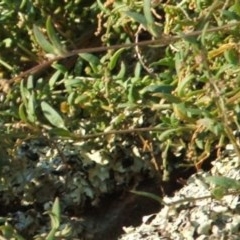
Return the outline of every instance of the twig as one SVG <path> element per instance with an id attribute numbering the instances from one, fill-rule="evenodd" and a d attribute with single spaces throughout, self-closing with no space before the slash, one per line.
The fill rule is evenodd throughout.
<path id="1" fill-rule="evenodd" d="M 162 127 L 146 127 L 144 128 L 125 129 L 119 130 L 113 130 L 105 132 L 96 133 L 94 134 L 80 135 L 72 134 L 71 137 L 72 139 L 77 140 L 84 140 L 101 137 L 109 135 L 125 134 L 132 133 L 143 132 L 156 131 L 154 132 L 160 131 L 164 131 L 169 129 L 170 128 Z M 184 126 L 176 128 L 176 131 L 187 130 L 192 130 L 197 126 L 193 125 L 186 125 L 188 126 Z"/>
<path id="2" fill-rule="evenodd" d="M 200 31 L 195 31 L 188 33 L 179 33 L 179 35 L 173 36 L 162 35 L 159 39 L 142 41 L 140 42 L 122 44 L 118 44 L 110 46 L 103 46 L 91 48 L 76 49 L 65 54 L 60 56 L 58 56 L 52 59 L 42 63 L 28 70 L 21 73 L 17 76 L 9 80 L 9 84 L 16 82 L 17 82 L 23 78 L 27 77 L 28 75 L 38 73 L 52 65 L 54 62 L 74 56 L 75 56 L 82 53 L 92 53 L 101 52 L 109 50 L 114 50 L 122 48 L 129 48 L 137 46 L 156 45 L 160 46 L 158 47 L 163 47 L 175 42 L 175 41 L 186 38 L 201 35 L 203 31 L 199 30 Z M 219 31 L 223 31 L 231 28 L 240 24 L 240 22 L 236 22 L 234 23 L 228 24 L 218 27 L 214 27 L 206 30 L 205 33 L 209 33 Z"/>
<path id="3" fill-rule="evenodd" d="M 166 202 L 162 200 L 162 202 L 163 204 L 168 206 L 172 206 L 180 204 L 187 202 L 193 202 L 197 201 L 211 198 L 215 199 L 214 196 L 209 194 L 210 195 L 206 195 L 201 197 L 195 197 L 197 198 L 191 197 L 187 197 L 183 199 L 177 200 L 173 202 L 167 203 Z M 240 191 L 231 191 L 225 194 L 224 195 L 224 196 L 235 195 L 239 195 Z M 217 198 L 216 200 L 218 200 Z"/>

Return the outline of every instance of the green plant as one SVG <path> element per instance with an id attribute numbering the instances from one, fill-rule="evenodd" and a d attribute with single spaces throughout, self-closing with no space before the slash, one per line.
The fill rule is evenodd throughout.
<path id="1" fill-rule="evenodd" d="M 51 0 L 42 2 L 25 0 L 18 3 L 10 1 L 0 1 L 1 21 L 0 40 L 0 74 L 2 79 L 0 83 L 1 103 L 0 109 L 1 123 L 1 189 L 4 205 L 17 198 L 17 193 L 24 193 L 23 199 L 28 206 L 41 198 L 34 191 L 40 187 L 44 177 L 56 188 L 61 186 L 63 192 L 58 199 L 68 206 L 85 204 L 87 198 L 92 202 L 107 192 L 112 192 L 116 186 L 128 185 L 135 176 L 145 171 L 155 172 L 160 171 L 163 181 L 168 181 L 172 176 L 173 169 L 183 169 L 193 166 L 199 170 L 213 153 L 230 141 L 239 156 L 239 147 L 232 132 L 239 130 L 239 55 L 238 50 L 239 28 L 239 1 L 177 1 L 173 0 L 163 3 L 156 1 L 91 1 L 87 3 L 80 0 L 65 2 L 61 5 Z M 40 161 L 35 165 L 25 157 L 19 160 L 18 149 L 24 141 L 42 138 L 52 150 L 54 156 Z M 50 215 L 52 217 L 50 239 L 57 234 L 60 222 L 59 204 L 57 199 Z M 46 173 L 45 165 L 48 160 L 49 169 L 58 169 L 52 158 L 58 156 L 61 160 L 61 167 L 71 169 L 71 178 L 66 170 L 61 176 Z M 73 168 L 68 162 L 69 153 L 76 152 L 80 157 Z M 177 162 L 171 161 L 169 154 L 183 158 Z M 7 225 L 11 234 L 16 234 L 15 227 Z M 26 237 L 34 238 L 36 231 Z M 1 232 L 7 229 L 3 223 Z M 45 201 L 53 201 L 52 196 Z M 94 26 L 85 32 L 89 25 Z M 112 171 L 115 179 L 111 179 Z M 65 149 L 70 149 L 66 155 Z M 16 186 L 16 192 L 11 190 Z M 88 178 L 84 175 L 87 170 Z"/>

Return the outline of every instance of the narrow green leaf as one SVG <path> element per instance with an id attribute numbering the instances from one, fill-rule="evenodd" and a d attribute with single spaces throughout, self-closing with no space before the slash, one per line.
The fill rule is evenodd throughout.
<path id="1" fill-rule="evenodd" d="M 144 15 L 137 13 L 138 12 L 125 11 L 124 13 L 129 17 L 136 21 L 137 22 L 141 24 L 147 29 L 147 21 Z"/>
<path id="2" fill-rule="evenodd" d="M 52 228 L 48 235 L 47 234 L 46 240 L 55 240 L 55 234 L 57 230 L 58 229 Z"/>
<path id="3" fill-rule="evenodd" d="M 210 176 L 205 178 L 206 182 L 207 182 L 216 186 L 217 187 L 221 187 L 227 190 L 229 189 L 240 190 L 240 181 L 230 178 L 222 176 Z"/>
<path id="4" fill-rule="evenodd" d="M 227 193 L 226 189 L 225 189 L 221 187 L 217 187 L 211 190 L 212 197 L 213 196 L 215 199 L 219 200 L 223 198 Z"/>
<path id="5" fill-rule="evenodd" d="M 46 238 L 46 240 L 54 240 L 55 238 L 55 234 L 58 229 L 60 225 L 60 220 L 61 212 L 59 198 L 57 197 L 54 202 L 52 208 L 51 212 L 48 213 L 51 219 L 51 230 Z"/>
<path id="6" fill-rule="evenodd" d="M 144 196 L 145 197 L 150 198 L 158 202 L 160 203 L 158 204 L 162 204 L 162 199 L 158 196 L 152 193 L 142 191 L 138 191 L 132 190 L 130 192 L 140 196 Z"/>
<path id="7" fill-rule="evenodd" d="M 57 70 L 51 77 L 48 82 L 48 83 L 50 87 L 50 89 L 53 89 L 55 84 L 59 77 L 62 73 L 60 70 Z"/>
<path id="8" fill-rule="evenodd" d="M 159 25 L 158 27 L 154 22 L 154 19 L 152 15 L 151 8 L 151 1 L 149 0 L 144 0 L 143 10 L 144 14 L 147 24 L 147 30 L 155 37 L 159 37 L 161 33 L 161 29 Z"/>
<path id="9" fill-rule="evenodd" d="M 59 55 L 64 55 L 62 54 L 66 53 L 66 49 L 65 48 L 61 42 L 52 24 L 51 17 L 48 17 L 47 21 L 46 22 L 46 26 L 48 37 L 54 48 L 55 53 Z"/>
<path id="10" fill-rule="evenodd" d="M 108 7 L 107 7 L 99 0 L 97 0 L 97 3 L 101 11 L 102 12 L 106 14 L 111 14 L 111 12 Z"/>
<path id="11" fill-rule="evenodd" d="M 123 62 L 121 62 L 120 67 L 120 69 L 116 77 L 116 79 L 124 79 L 124 78 L 126 71 L 126 64 Z"/>
<path id="12" fill-rule="evenodd" d="M 158 92 L 160 93 L 153 93 L 152 95 L 157 97 L 165 99 L 171 103 L 175 103 L 178 104 L 182 102 L 181 98 L 175 96 L 171 94 L 164 93 Z"/>
<path id="13" fill-rule="evenodd" d="M 98 68 L 97 67 L 100 63 L 100 62 L 99 58 L 92 54 L 88 53 L 83 53 L 78 55 L 80 56 L 80 57 L 89 63 L 93 71 L 96 73 L 98 72 Z"/>
<path id="14" fill-rule="evenodd" d="M 53 45 L 51 45 L 51 44 L 46 38 L 36 25 L 35 26 L 34 24 L 33 29 L 34 36 L 37 42 L 44 51 L 48 53 L 55 54 L 55 49 Z"/>
<path id="15" fill-rule="evenodd" d="M 61 128 L 53 128 L 55 129 L 51 129 L 49 132 L 51 136 L 51 134 L 56 136 L 56 135 L 60 137 L 62 137 L 71 138 L 72 136 L 72 135 L 68 130 Z"/>
<path id="16" fill-rule="evenodd" d="M 171 129 L 163 131 L 158 137 L 159 142 L 160 141 L 164 141 L 170 138 L 171 138 L 172 135 L 176 133 L 177 130 L 175 129 Z"/>
<path id="17" fill-rule="evenodd" d="M 224 52 L 224 56 L 225 58 L 228 62 L 229 63 L 234 65 L 238 65 L 239 64 L 239 60 L 238 51 L 237 51 L 234 49 L 230 49 L 225 51 Z"/>
<path id="18" fill-rule="evenodd" d="M 34 89 L 34 84 L 35 86 L 33 77 L 34 76 L 30 75 L 27 80 L 27 85 L 26 83 L 27 87 L 27 88 L 29 91 Z"/>
<path id="19" fill-rule="evenodd" d="M 18 113 L 21 120 L 25 122 L 27 122 L 27 117 L 25 111 L 25 107 L 24 103 L 21 103 L 19 107 Z"/>
<path id="20" fill-rule="evenodd" d="M 175 88 L 175 87 L 170 85 L 166 85 L 162 84 L 163 85 L 151 85 L 144 88 L 141 92 L 141 94 L 144 94 L 149 92 L 150 93 L 164 93 L 171 94 L 171 93 Z"/>
<path id="21" fill-rule="evenodd" d="M 27 110 L 27 116 L 29 121 L 33 123 L 34 122 L 36 121 L 35 108 L 35 99 L 34 92 L 32 92 L 29 97 L 26 112 Z"/>
<path id="22" fill-rule="evenodd" d="M 233 4 L 230 8 L 230 10 L 234 12 L 239 16 L 240 16 L 240 4 L 239 0 L 235 0 L 234 6 Z"/>
<path id="23" fill-rule="evenodd" d="M 122 48 L 118 50 L 117 50 L 111 58 L 109 63 L 108 66 L 110 70 L 113 70 L 114 69 L 121 54 L 121 53 L 126 49 Z"/>
<path id="24" fill-rule="evenodd" d="M 28 102 L 27 98 L 28 99 L 30 94 L 28 90 L 27 89 L 26 87 L 25 89 L 24 82 L 25 81 L 21 81 L 20 87 L 20 91 L 23 103 L 24 103 L 25 107 L 27 107 L 27 100 Z"/>
<path id="25" fill-rule="evenodd" d="M 187 85 L 192 83 L 190 82 L 195 80 L 195 76 L 192 74 L 190 74 L 188 75 L 180 81 L 180 82 L 177 87 L 176 91 L 178 96 L 182 97 L 186 96 L 186 90 L 188 90 L 187 86 L 189 86 Z"/>
<path id="26" fill-rule="evenodd" d="M 7 223 L 8 224 L 0 226 L 0 228 L 1 236 L 5 237 L 4 240 L 7 239 L 25 240 L 25 238 L 24 238 L 20 235 L 17 233 L 16 232 L 16 231 L 11 225 Z"/>
<path id="27" fill-rule="evenodd" d="M 151 1 L 149 0 L 144 0 L 143 3 L 143 10 L 146 21 L 148 25 L 150 25 L 154 23 L 154 20 L 152 16 L 151 9 Z"/>
<path id="28" fill-rule="evenodd" d="M 57 196 L 53 204 L 52 208 L 52 212 L 58 219 L 60 223 L 60 217 L 61 211 L 59 198 Z"/>
<path id="29" fill-rule="evenodd" d="M 42 103 L 41 101 L 41 106 L 43 113 L 46 118 L 53 126 L 67 130 L 67 128 L 65 126 L 64 122 L 62 118 L 57 111 L 50 106 L 47 102 L 43 101 Z"/>
<path id="30" fill-rule="evenodd" d="M 79 87 L 81 86 L 83 81 L 77 78 L 72 78 L 74 79 L 68 79 L 64 80 L 64 84 L 66 88 L 70 88 Z"/>

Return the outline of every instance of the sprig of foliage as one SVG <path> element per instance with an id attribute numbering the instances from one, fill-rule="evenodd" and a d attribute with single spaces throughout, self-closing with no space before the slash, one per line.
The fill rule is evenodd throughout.
<path id="1" fill-rule="evenodd" d="M 11 79 L 16 75 L 20 76 L 19 81 L 3 80 L 0 85 L 1 101 L 0 111 L 1 119 L 1 172 L 2 194 L 9 202 L 17 196 L 12 192 L 11 177 L 4 172 L 14 159 L 18 163 L 15 150 L 11 146 L 17 147 L 24 140 L 41 136 L 53 142 L 67 138 L 81 143 L 86 150 L 85 156 L 90 163 L 97 157 L 97 168 L 91 171 L 91 184 L 102 193 L 108 189 L 103 183 L 100 187 L 98 175 L 106 181 L 108 175 L 107 170 L 111 168 L 126 173 L 128 179 L 133 175 L 140 171 L 142 154 L 147 152 L 160 167 L 154 170 L 161 171 L 165 182 L 172 176 L 172 169 L 193 166 L 199 170 L 213 151 L 230 141 L 239 155 L 239 146 L 233 135 L 233 131 L 239 131 L 239 55 L 238 50 L 239 28 L 239 1 L 198 1 L 186 0 L 180 1 L 171 0 L 166 3 L 155 1 L 89 1 L 65 1 L 61 6 L 55 1 L 34 1 L 24 0 L 20 2 L 0 1 L 1 18 L 0 65 L 1 77 Z M 115 165 L 110 160 L 109 154 L 114 154 L 116 146 L 125 146 L 130 143 L 130 152 L 136 161 L 131 170 L 123 168 L 119 162 Z M 59 203 L 57 199 L 50 214 L 52 220 L 49 240 L 55 236 L 60 223 Z M 86 183 L 86 190 L 78 188 L 79 194 L 76 199 L 98 196 Z M 26 172 L 27 166 L 15 164 L 19 167 L 15 177 Z M 171 162 L 170 153 L 176 156 L 182 156 L 182 162 Z M 1 232 L 10 229 L 11 235 L 16 233 L 14 228 L 2 224 Z M 82 180 L 74 171 L 72 180 L 78 183 Z M 18 190 L 28 196 L 25 186 L 19 186 Z M 96 37 L 88 26 L 96 26 Z M 73 181 L 72 185 L 67 185 L 68 193 L 73 191 Z M 86 38 L 80 37 L 86 33 Z"/>

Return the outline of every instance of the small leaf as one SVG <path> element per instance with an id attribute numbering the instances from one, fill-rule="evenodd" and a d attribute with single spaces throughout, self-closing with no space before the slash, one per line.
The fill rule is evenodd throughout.
<path id="1" fill-rule="evenodd" d="M 34 93 L 33 91 L 29 97 L 27 106 L 26 107 L 28 108 L 26 108 L 28 120 L 33 123 L 34 122 L 36 121 L 35 106 L 35 98 Z"/>
<path id="2" fill-rule="evenodd" d="M 63 235 L 65 237 L 70 236 L 72 232 L 72 227 L 68 225 L 65 225 L 63 229 L 61 231 L 61 235 Z"/>
<path id="3" fill-rule="evenodd" d="M 48 53 L 55 54 L 55 50 L 53 45 L 51 45 L 51 44 L 42 33 L 36 25 L 35 26 L 34 24 L 33 29 L 34 36 L 37 42 L 44 51 Z"/>
<path id="4" fill-rule="evenodd" d="M 237 65 L 239 64 L 239 59 L 238 52 L 234 49 L 231 49 L 224 51 L 224 56 L 225 58 L 230 64 Z"/>
<path id="5" fill-rule="evenodd" d="M 54 223 L 55 225 L 54 227 L 58 228 L 60 224 L 60 217 L 61 211 L 59 198 L 57 196 L 53 204 L 52 209 L 52 214 L 56 217 L 55 221 L 56 220 Z"/>
<path id="6" fill-rule="evenodd" d="M 206 182 L 207 182 L 216 186 L 217 187 L 221 187 L 227 190 L 229 189 L 240 190 L 240 181 L 230 178 L 222 176 L 209 176 L 205 178 Z"/>
<path id="7" fill-rule="evenodd" d="M 80 56 L 80 57 L 89 63 L 94 72 L 96 73 L 98 72 L 98 68 L 97 67 L 100 63 L 99 59 L 94 55 L 89 53 L 83 53 L 78 55 Z"/>
<path id="8" fill-rule="evenodd" d="M 54 202 L 52 208 L 51 212 L 48 213 L 51 219 L 51 230 L 48 235 L 47 234 L 46 240 L 54 240 L 55 238 L 55 234 L 57 231 L 60 225 L 60 220 L 61 212 L 59 198 L 57 197 Z"/>
<path id="9" fill-rule="evenodd" d="M 125 11 L 124 13 L 129 17 L 136 21 L 137 22 L 141 24 L 147 29 L 147 21 L 145 17 L 141 14 L 137 13 L 138 12 Z"/>
<path id="10" fill-rule="evenodd" d="M 163 93 L 153 93 L 155 94 L 151 94 L 154 96 L 165 99 L 171 103 L 175 103 L 177 104 L 182 102 L 182 100 L 178 97 L 175 96 L 171 94 Z"/>
<path id="11" fill-rule="evenodd" d="M 170 85 L 151 85 L 146 87 L 141 91 L 141 94 L 148 93 L 146 92 L 155 93 L 164 93 L 171 94 L 171 92 L 176 88 Z"/>
<path id="12" fill-rule="evenodd" d="M 189 85 L 187 84 L 190 84 L 192 80 L 195 80 L 195 76 L 193 74 L 189 74 L 189 75 L 185 77 L 185 78 L 181 80 L 177 87 L 176 91 L 178 96 L 181 97 L 187 96 L 186 95 L 186 90 L 188 90 L 187 86 Z"/>
<path id="13" fill-rule="evenodd" d="M 239 17 L 240 15 L 240 4 L 239 0 L 235 0 L 235 2 L 232 6 L 231 8 L 230 6 L 230 10 L 237 14 Z"/>
<path id="14" fill-rule="evenodd" d="M 21 103 L 19 107 L 18 113 L 21 120 L 25 122 L 27 122 L 27 117 L 25 111 L 25 107 L 24 103 Z"/>
<path id="15" fill-rule="evenodd" d="M 57 70 L 51 77 L 48 82 L 50 83 L 48 83 L 50 87 L 50 90 L 53 89 L 55 84 L 59 77 L 62 73 L 60 70 Z"/>
<path id="16" fill-rule="evenodd" d="M 55 234 L 57 230 L 53 228 L 52 228 L 48 235 L 47 234 L 46 240 L 55 240 Z"/>
<path id="17" fill-rule="evenodd" d="M 144 14 L 147 24 L 146 29 L 155 37 L 159 37 L 159 36 L 161 32 L 161 30 L 159 26 L 158 26 L 154 23 L 154 19 L 152 15 L 151 8 L 151 1 L 149 0 L 144 0 L 143 6 L 143 10 Z"/>
<path id="18" fill-rule="evenodd" d="M 41 107 L 44 115 L 50 123 L 54 126 L 58 128 L 61 128 L 67 130 L 67 128 L 65 126 L 64 122 L 62 118 L 57 111 L 50 106 L 47 102 L 43 101 L 42 103 L 41 101 Z"/>
<path id="19" fill-rule="evenodd" d="M 121 54 L 121 53 L 126 49 L 122 48 L 118 50 L 117 50 L 111 58 L 109 63 L 108 66 L 110 70 L 113 70 L 114 69 Z"/>
<path id="20" fill-rule="evenodd" d="M 53 135 L 56 135 L 60 137 L 64 137 L 68 138 L 72 137 L 72 135 L 68 130 L 61 128 L 52 128 L 54 129 L 50 129 L 49 133 Z"/>
<path id="21" fill-rule="evenodd" d="M 27 103 L 30 93 L 26 87 L 24 85 L 24 81 L 21 81 L 20 87 L 20 91 L 23 103 L 24 103 L 25 107 L 27 107 Z"/>
<path id="22" fill-rule="evenodd" d="M 77 78 L 72 78 L 74 79 L 66 79 L 64 80 L 64 84 L 67 89 L 76 87 L 80 87 L 83 83 L 82 83 L 83 81 Z"/>
<path id="23" fill-rule="evenodd" d="M 66 53 L 66 49 L 65 48 L 58 37 L 54 28 L 52 24 L 51 17 L 48 17 L 47 21 L 46 22 L 46 27 L 48 36 L 51 43 L 53 44 L 55 53 L 59 55 L 64 55 L 62 54 Z"/>
<path id="24" fill-rule="evenodd" d="M 158 204 L 162 204 L 162 198 L 161 198 L 158 196 L 152 193 L 142 191 L 138 191 L 132 190 L 130 192 L 140 196 L 144 196 L 145 197 L 150 198 L 158 202 L 160 203 Z"/>
<path id="25" fill-rule="evenodd" d="M 218 200 L 222 199 L 227 192 L 226 189 L 219 187 L 217 187 L 212 190 L 211 191 L 212 196 L 216 199 Z"/>
<path id="26" fill-rule="evenodd" d="M 150 25 L 154 23 L 154 20 L 152 16 L 151 9 L 151 1 L 149 0 L 144 0 L 143 3 L 143 10 L 146 21 L 148 25 Z"/>
<path id="27" fill-rule="evenodd" d="M 126 64 L 122 62 L 121 61 L 120 68 L 120 69 L 116 77 L 116 79 L 124 79 L 124 77 L 126 73 Z"/>
<path id="28" fill-rule="evenodd" d="M 176 129 L 171 129 L 163 131 L 158 137 L 158 140 L 161 141 L 167 141 L 165 140 L 170 139 L 171 136 L 176 133 Z"/>
<path id="29" fill-rule="evenodd" d="M 191 122 L 195 122 L 195 119 L 190 115 L 192 115 L 191 112 L 188 107 L 186 107 L 185 103 L 181 102 L 183 103 L 174 104 L 176 103 L 173 104 L 173 108 L 175 116 L 180 120 L 182 121 Z"/>

